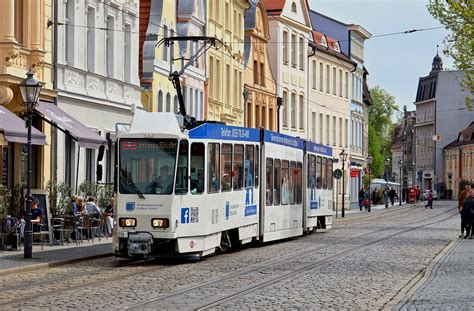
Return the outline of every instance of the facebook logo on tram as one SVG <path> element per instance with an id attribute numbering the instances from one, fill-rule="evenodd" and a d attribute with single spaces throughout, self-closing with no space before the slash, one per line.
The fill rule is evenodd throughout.
<path id="1" fill-rule="evenodd" d="M 183 224 L 190 223 L 190 209 L 188 208 L 181 208 L 181 223 Z"/>

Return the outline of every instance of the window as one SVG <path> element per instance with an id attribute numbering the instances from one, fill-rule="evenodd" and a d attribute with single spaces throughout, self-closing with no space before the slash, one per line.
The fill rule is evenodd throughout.
<path id="1" fill-rule="evenodd" d="M 204 167 L 204 163 L 205 148 L 203 143 L 193 143 L 191 146 L 191 169 L 190 173 L 191 185 L 191 194 L 202 194 L 204 191 L 204 173 L 205 169 Z"/>
<path id="2" fill-rule="evenodd" d="M 168 51 L 169 47 L 165 44 L 163 44 L 163 61 L 168 61 Z M 163 38 L 167 38 L 168 36 L 168 26 L 166 25 L 164 26 L 163 27 Z"/>
<path id="3" fill-rule="evenodd" d="M 291 36 L 291 57 L 292 67 L 296 68 L 296 61 L 297 63 L 296 54 L 297 44 L 296 40 L 296 36 L 297 35 L 293 34 Z"/>
<path id="4" fill-rule="evenodd" d="M 283 91 L 283 104 L 281 107 L 282 121 L 283 127 L 287 127 L 288 125 L 287 115 L 288 107 L 288 100 L 289 100 L 287 91 Z"/>
<path id="5" fill-rule="evenodd" d="M 332 72 L 333 78 L 333 85 L 332 87 L 333 95 L 336 95 L 337 85 L 337 72 L 335 67 L 333 67 L 333 74 Z"/>
<path id="6" fill-rule="evenodd" d="M 297 13 L 297 9 L 296 4 L 295 2 L 292 2 L 291 8 L 292 12 Z"/>
<path id="7" fill-rule="evenodd" d="M 326 65 L 326 93 L 330 93 L 330 65 Z"/>
<path id="8" fill-rule="evenodd" d="M 93 149 L 86 149 L 86 181 L 93 181 L 95 178 L 94 174 L 95 170 L 95 150 Z"/>
<path id="9" fill-rule="evenodd" d="M 304 124 L 305 126 L 304 119 L 304 99 L 303 95 L 299 95 L 299 119 L 300 117 L 299 124 L 299 128 L 302 130 L 304 130 Z"/>
<path id="10" fill-rule="evenodd" d="M 232 92 L 231 94 L 233 88 L 231 86 L 231 81 L 232 75 L 231 68 L 229 64 L 226 64 L 226 71 L 225 75 L 226 81 L 226 88 L 227 98 L 231 98 L 232 94 Z"/>
<path id="11" fill-rule="evenodd" d="M 175 194 L 186 194 L 188 191 L 188 140 L 181 140 L 179 145 L 178 156 L 176 176 L 175 189 Z"/>
<path id="12" fill-rule="evenodd" d="M 323 73 L 324 66 L 322 62 L 320 62 L 319 65 L 319 89 L 322 93 L 324 90 L 323 84 L 324 82 L 324 71 Z"/>
<path id="13" fill-rule="evenodd" d="M 322 113 L 320 113 L 319 116 L 319 143 L 323 144 L 324 133 L 324 129 L 323 125 L 324 117 Z"/>
<path id="14" fill-rule="evenodd" d="M 193 99 L 194 93 L 193 88 L 190 87 L 189 90 L 189 100 L 187 106 L 187 110 L 188 114 L 192 116 L 193 114 L 194 98 Z"/>
<path id="15" fill-rule="evenodd" d="M 343 95 L 343 79 L 342 70 L 339 70 L 339 94 L 338 94 L 341 98 Z"/>
<path id="16" fill-rule="evenodd" d="M 315 141 L 316 141 L 316 113 L 314 112 L 312 112 L 312 140 Z"/>
<path id="17" fill-rule="evenodd" d="M 327 188 L 328 190 L 332 190 L 333 186 L 333 160 L 331 159 L 325 159 L 327 160 L 326 164 L 327 162 Z"/>
<path id="18" fill-rule="evenodd" d="M 14 34 L 17 41 L 21 46 L 23 43 L 23 1 L 15 1 L 14 8 Z M 65 19 L 66 29 L 66 34 L 68 30 L 69 29 L 67 25 L 71 16 L 71 15 L 68 14 L 68 9 L 71 5 L 68 3 L 73 1 L 71 0 L 72 1 L 68 1 L 66 9 L 66 15 Z"/>
<path id="19" fill-rule="evenodd" d="M 344 145 L 347 149 L 348 145 L 348 119 L 345 119 L 345 123 L 344 132 Z"/>
<path id="20" fill-rule="evenodd" d="M 302 204 L 302 164 L 301 162 L 297 162 L 296 164 L 296 168 L 294 176 L 296 183 L 295 187 L 296 193 L 295 198 L 296 204 Z"/>
<path id="21" fill-rule="evenodd" d="M 260 84 L 263 86 L 267 85 L 266 84 L 265 70 L 264 63 L 260 63 L 260 76 L 261 76 L 260 80 Z"/>
<path id="22" fill-rule="evenodd" d="M 323 184 L 322 173 L 322 159 L 319 155 L 316 160 L 316 170 L 315 168 L 316 176 L 316 181 L 317 189 L 322 189 Z"/>
<path id="23" fill-rule="evenodd" d="M 253 187 L 254 185 L 254 178 L 255 172 L 254 168 L 255 158 L 254 146 L 252 145 L 246 145 L 245 148 L 245 175 L 244 179 L 245 183 L 245 188 Z"/>
<path id="24" fill-rule="evenodd" d="M 339 146 L 342 147 L 343 145 L 343 122 L 342 118 L 339 118 Z"/>
<path id="25" fill-rule="evenodd" d="M 65 36 L 66 49 L 65 56 L 65 62 L 69 65 L 74 65 L 74 60 L 73 62 L 74 56 L 75 45 L 74 38 L 74 26 L 72 26 L 74 23 L 74 17 L 75 9 L 74 0 L 68 0 L 66 4 L 65 17 L 65 25 L 66 23 Z M 19 10 L 23 11 L 22 5 L 23 1 L 17 1 L 17 6 Z M 18 31 L 22 32 L 23 22 L 18 23 Z M 21 22 L 21 19 L 17 20 Z M 18 12 L 20 15 L 20 11 Z M 18 41 L 18 36 L 17 39 Z"/>
<path id="26" fill-rule="evenodd" d="M 281 164 L 281 178 L 282 182 L 281 189 L 281 205 L 285 205 L 289 204 L 290 200 L 290 195 L 289 174 L 289 161 L 283 160 Z"/>
<path id="27" fill-rule="evenodd" d="M 301 36 L 299 39 L 299 66 L 300 70 L 304 70 L 305 66 L 304 50 L 305 48 L 304 40 Z"/>
<path id="28" fill-rule="evenodd" d="M 316 175 L 315 168 L 316 156 L 314 155 L 308 155 L 308 159 L 307 178 L 307 188 L 310 189 L 316 186 Z"/>
<path id="29" fill-rule="evenodd" d="M 232 169 L 232 144 L 222 144 L 222 159 L 221 164 L 222 180 L 221 178 L 222 185 L 221 189 L 223 192 L 226 191 L 230 191 L 232 188 L 232 178 L 233 174 Z"/>
<path id="30" fill-rule="evenodd" d="M 244 146 L 242 145 L 235 145 L 234 147 L 234 151 L 233 172 L 232 170 L 233 178 L 233 189 L 236 190 L 240 190 L 243 188 L 244 170 Z"/>
<path id="31" fill-rule="evenodd" d="M 87 69 L 89 72 L 93 72 L 95 68 L 95 16 L 95 12 L 94 8 L 88 7 L 87 18 L 87 26 L 86 30 L 87 34 L 87 54 L 86 52 L 87 58 Z"/>
<path id="32" fill-rule="evenodd" d="M 210 90 L 209 94 L 211 99 L 215 99 L 215 92 L 213 82 L 214 84 L 213 77 L 215 75 L 214 68 L 214 58 L 211 56 L 210 55 L 209 62 L 209 74 L 207 80 L 208 78 L 208 83 Z"/>
<path id="33" fill-rule="evenodd" d="M 159 112 L 163 112 L 163 92 L 160 90 L 158 93 L 158 102 L 157 111 Z"/>
<path id="34" fill-rule="evenodd" d="M 329 145 L 330 145 L 330 117 L 328 114 L 326 117 L 326 144 Z"/>
<path id="35" fill-rule="evenodd" d="M 179 108 L 177 95 L 175 95 L 173 99 L 173 105 L 174 109 L 173 110 L 176 115 L 179 111 Z"/>
<path id="36" fill-rule="evenodd" d="M 253 70 L 254 84 L 258 85 L 259 83 L 259 69 L 258 62 L 255 60 L 254 59 L 253 66 Z"/>
<path id="37" fill-rule="evenodd" d="M 337 130 L 337 119 L 334 115 L 333 117 L 332 128 L 332 142 L 333 146 L 336 146 L 336 142 L 337 134 L 336 136 Z"/>
<path id="38" fill-rule="evenodd" d="M 215 74 L 216 78 L 214 82 L 215 84 L 216 91 L 215 95 L 217 100 L 221 100 L 221 88 L 219 87 L 221 83 L 221 79 L 220 74 L 221 74 L 220 69 L 220 60 L 218 59 L 216 59 L 216 70 Z"/>
<path id="39" fill-rule="evenodd" d="M 166 112 L 171 112 L 171 97 L 169 93 L 167 93 L 166 98 Z"/>
<path id="40" fill-rule="evenodd" d="M 280 205 L 281 185 L 281 170 L 280 172 L 281 166 L 281 162 L 279 159 L 275 159 L 274 162 L 274 186 L 273 190 L 274 198 L 274 205 Z"/>
<path id="41" fill-rule="evenodd" d="M 267 157 L 266 162 L 266 205 L 269 206 L 273 205 L 273 196 L 272 192 L 273 188 L 273 159 Z"/>
<path id="42" fill-rule="evenodd" d="M 291 115 L 291 126 L 292 128 L 296 128 L 296 95 L 297 94 L 293 93 L 291 95 L 291 105 L 290 109 Z"/>
<path id="43" fill-rule="evenodd" d="M 317 73 L 316 71 L 317 67 L 317 63 L 314 59 L 312 62 L 312 80 L 313 78 L 312 85 L 312 89 L 315 90 L 317 89 L 317 83 L 316 79 Z"/>
<path id="44" fill-rule="evenodd" d="M 287 31 L 283 31 L 283 62 L 286 66 L 288 63 L 288 43 L 289 45 L 288 38 L 288 33 Z"/>
<path id="45" fill-rule="evenodd" d="M 196 88 L 195 91 L 195 96 L 194 98 L 195 102 L 190 104 L 193 106 L 194 106 L 194 115 L 197 120 L 199 120 L 200 110 L 199 93 L 199 92 Z"/>
<path id="46" fill-rule="evenodd" d="M 219 167 L 220 157 L 220 145 L 217 143 L 209 143 L 208 146 L 208 192 L 211 193 L 219 192 L 220 179 L 220 171 Z"/>
<path id="47" fill-rule="evenodd" d="M 296 162 L 292 161 L 290 162 L 289 179 L 289 203 L 291 204 L 295 204 L 296 200 L 296 195 L 297 191 L 296 190 L 297 186 L 296 173 Z"/>
<path id="48" fill-rule="evenodd" d="M 126 82 L 130 82 L 132 81 L 131 76 L 131 63 L 132 37 L 131 25 L 126 23 L 124 37 L 125 35 L 124 52 L 124 81 Z"/>
<path id="49" fill-rule="evenodd" d="M 274 131 L 275 131 L 274 124 L 274 116 L 273 109 L 271 108 L 269 108 L 269 117 L 268 115 L 269 120 L 268 129 Z"/>
<path id="50" fill-rule="evenodd" d="M 225 6 L 225 25 L 226 29 L 229 29 L 230 28 L 230 24 L 231 20 L 229 12 L 230 12 L 229 6 L 229 2 L 226 1 Z"/>
<path id="51" fill-rule="evenodd" d="M 256 146 L 255 149 L 255 188 L 258 188 L 259 182 L 259 165 L 260 161 L 259 152 L 259 146 Z"/>
<path id="52" fill-rule="evenodd" d="M 326 158 L 322 158 L 322 163 L 321 168 L 322 174 L 322 189 L 327 189 L 327 169 L 326 164 L 327 166 L 327 160 Z"/>
<path id="53" fill-rule="evenodd" d="M 345 98 L 348 98 L 349 90 L 349 77 L 348 72 L 345 72 Z"/>
<path id="54" fill-rule="evenodd" d="M 106 65 L 106 73 L 108 77 L 113 77 L 114 75 L 114 52 L 115 54 L 114 47 L 114 18 L 110 16 L 108 16 L 107 20 L 106 47 L 106 56 L 105 56 L 107 60 Z"/>

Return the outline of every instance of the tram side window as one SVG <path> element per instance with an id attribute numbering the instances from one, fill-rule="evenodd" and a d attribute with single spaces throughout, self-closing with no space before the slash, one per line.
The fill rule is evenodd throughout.
<path id="1" fill-rule="evenodd" d="M 326 164 L 327 160 L 326 158 L 322 158 L 322 189 L 327 189 L 327 173 Z"/>
<path id="2" fill-rule="evenodd" d="M 175 187 L 175 194 L 186 194 L 188 191 L 188 141 L 183 139 L 180 143 L 179 147 L 177 167 Z"/>
<path id="3" fill-rule="evenodd" d="M 255 188 L 258 188 L 259 182 L 259 165 L 260 161 L 259 152 L 259 146 L 256 146 L 255 151 Z"/>
<path id="4" fill-rule="evenodd" d="M 245 174 L 244 180 L 245 182 L 245 188 L 252 187 L 253 187 L 254 183 L 254 146 L 252 145 L 246 145 L 245 148 L 245 164 L 244 162 L 245 168 L 244 170 Z"/>
<path id="5" fill-rule="evenodd" d="M 302 164 L 301 162 L 297 162 L 296 175 L 295 173 L 296 183 L 296 204 L 301 204 L 302 202 Z"/>
<path id="6" fill-rule="evenodd" d="M 191 194 L 200 194 L 204 192 L 204 163 L 205 148 L 203 143 L 193 143 L 191 146 Z"/>
<path id="7" fill-rule="evenodd" d="M 280 205 L 281 185 L 281 162 L 279 159 L 275 159 L 274 162 L 274 205 Z"/>
<path id="8" fill-rule="evenodd" d="M 313 155 L 309 155 L 308 158 L 308 168 L 307 183 L 307 187 L 308 189 L 312 189 L 316 187 L 315 165 L 315 156 Z"/>
<path id="9" fill-rule="evenodd" d="M 333 163 L 332 159 L 327 159 L 327 172 L 328 186 L 328 190 L 332 190 L 333 188 L 333 173 L 332 166 L 333 168 Z"/>
<path id="10" fill-rule="evenodd" d="M 322 163 L 322 159 L 319 155 L 317 158 L 316 165 L 316 179 L 317 189 L 321 189 L 322 187 L 322 172 L 321 167 Z"/>
<path id="11" fill-rule="evenodd" d="M 219 164 L 220 160 L 220 145 L 217 143 L 209 143 L 208 146 L 208 192 L 211 193 L 219 192 L 220 184 L 220 168 Z"/>
<path id="12" fill-rule="evenodd" d="M 295 204 L 296 190 L 296 162 L 292 161 L 290 163 L 289 185 L 289 200 L 290 204 Z"/>
<path id="13" fill-rule="evenodd" d="M 244 146 L 242 145 L 234 145 L 234 161 L 233 172 L 234 176 L 233 179 L 233 189 L 236 190 L 240 190 L 243 188 L 244 166 Z"/>
<path id="14" fill-rule="evenodd" d="M 273 205 L 273 196 L 272 192 L 273 186 L 273 173 L 272 175 L 273 169 L 273 159 L 267 157 L 266 162 L 266 205 L 269 206 Z"/>
<path id="15" fill-rule="evenodd" d="M 290 194 L 289 181 L 289 161 L 284 160 L 282 161 L 281 174 L 282 183 L 281 188 L 281 205 L 285 205 L 289 204 L 290 200 L 289 196 Z"/>
<path id="16" fill-rule="evenodd" d="M 222 180 L 221 178 L 222 185 L 221 190 L 224 191 L 231 191 L 232 179 L 232 144 L 222 144 L 222 160 L 221 164 Z"/>

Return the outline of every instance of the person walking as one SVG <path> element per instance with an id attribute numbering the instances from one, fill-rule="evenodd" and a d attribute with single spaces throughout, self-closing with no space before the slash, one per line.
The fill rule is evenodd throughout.
<path id="1" fill-rule="evenodd" d="M 394 204 L 396 193 L 395 189 L 393 188 L 391 188 L 389 192 L 389 196 L 392 207 Z"/>
<path id="2" fill-rule="evenodd" d="M 416 203 L 418 203 L 420 199 L 421 191 L 418 185 L 417 185 L 415 189 L 416 201 Z"/>
<path id="3" fill-rule="evenodd" d="M 360 211 L 364 210 L 363 209 L 364 203 L 365 198 L 366 200 L 367 195 L 365 191 L 365 187 L 362 187 L 360 191 L 359 192 L 359 203 Z"/>
<path id="4" fill-rule="evenodd" d="M 390 192 L 389 186 L 386 186 L 384 190 L 384 199 L 385 207 L 388 208 L 389 202 L 389 190 Z"/>
<path id="5" fill-rule="evenodd" d="M 461 235 L 458 237 L 463 238 L 464 234 L 466 226 L 466 220 L 467 220 L 462 211 L 464 202 L 470 195 L 470 190 L 471 188 L 469 184 L 465 184 L 463 190 L 459 193 L 458 200 L 458 209 L 460 214 L 461 220 Z"/>
<path id="6" fill-rule="evenodd" d="M 429 189 L 427 198 L 428 202 L 425 206 L 425 208 L 431 207 L 429 208 L 433 209 L 433 195 L 431 189 L 430 191 Z"/>
<path id="7" fill-rule="evenodd" d="M 470 238 L 471 240 L 473 236 L 474 218 L 474 184 L 471 185 L 470 193 L 469 197 L 465 200 L 463 204 L 462 210 L 461 212 L 465 220 L 465 227 L 466 233 L 464 237 L 465 239 Z"/>

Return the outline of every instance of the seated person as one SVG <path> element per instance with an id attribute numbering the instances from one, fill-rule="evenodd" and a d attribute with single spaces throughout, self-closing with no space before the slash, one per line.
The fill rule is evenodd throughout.
<path id="1" fill-rule="evenodd" d="M 96 216 L 100 215 L 100 210 L 95 203 L 95 198 L 91 196 L 92 197 L 89 197 L 85 205 L 85 210 L 87 215 L 96 215 Z"/>
<path id="2" fill-rule="evenodd" d="M 31 221 L 33 232 L 39 232 L 41 228 L 40 227 L 41 222 L 43 217 L 43 213 L 42 209 L 39 208 L 39 201 L 36 197 L 31 197 Z M 20 233 L 21 237 L 24 237 L 24 231 L 26 226 L 26 222 L 24 218 L 23 218 L 21 219 L 20 220 Z"/>
<path id="3" fill-rule="evenodd" d="M 167 194 L 171 194 L 172 192 L 173 187 L 172 182 L 173 178 L 172 177 L 169 173 L 169 169 L 167 165 L 165 165 L 160 168 L 160 174 L 158 178 L 150 183 L 147 187 L 146 192 L 148 193 Z"/>

